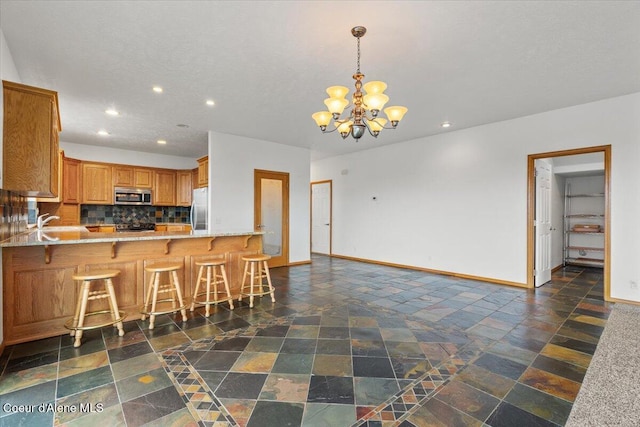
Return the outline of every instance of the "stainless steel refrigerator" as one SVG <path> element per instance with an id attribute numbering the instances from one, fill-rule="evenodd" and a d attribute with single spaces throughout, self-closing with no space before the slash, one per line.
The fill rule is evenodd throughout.
<path id="1" fill-rule="evenodd" d="M 208 187 L 195 189 L 193 190 L 192 199 L 192 203 L 190 217 L 191 226 L 194 233 L 206 233 L 208 230 Z"/>

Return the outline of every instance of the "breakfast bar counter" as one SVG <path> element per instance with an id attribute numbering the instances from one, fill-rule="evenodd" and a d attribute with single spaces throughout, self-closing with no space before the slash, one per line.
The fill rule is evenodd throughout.
<path id="1" fill-rule="evenodd" d="M 119 308 L 127 313 L 126 321 L 139 319 L 149 278 L 144 268 L 161 262 L 180 263 L 183 267 L 178 274 L 183 294 L 190 303 L 197 275 L 196 262 L 207 259 L 224 259 L 232 296 L 237 297 L 240 289 L 243 270 L 242 256 L 262 252 L 262 231 L 215 232 L 203 234 L 191 232 L 129 232 L 97 233 L 89 232 L 83 227 L 44 227 L 43 230 L 32 230 L 12 237 L 0 243 L 3 261 L 3 310 L 4 344 L 9 345 L 68 333 L 63 324 L 73 315 L 80 284 L 73 281 L 72 276 L 80 272 L 98 269 L 117 269 L 121 273 L 114 281 Z"/>

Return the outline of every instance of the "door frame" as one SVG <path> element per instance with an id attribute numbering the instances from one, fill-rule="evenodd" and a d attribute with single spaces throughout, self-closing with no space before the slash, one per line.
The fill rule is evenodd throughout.
<path id="1" fill-rule="evenodd" d="M 254 169 L 254 228 L 259 231 L 259 227 L 261 216 L 261 178 L 280 180 L 283 182 L 282 191 L 282 255 L 283 263 L 268 261 L 269 267 L 289 266 L 289 176 L 289 172 L 284 172 L 272 171 L 268 170 Z"/>
<path id="2" fill-rule="evenodd" d="M 535 159 L 558 157 L 592 153 L 604 153 L 604 201 L 605 205 L 604 232 L 604 301 L 611 301 L 610 290 L 611 238 L 610 195 L 611 153 L 611 145 L 590 147 L 533 154 L 528 155 L 527 180 L 527 287 L 534 289 L 534 278 L 533 274 L 535 263 L 535 231 L 534 227 L 535 213 L 535 198 L 536 194 L 535 175 Z"/>
<path id="3" fill-rule="evenodd" d="M 312 181 L 310 184 L 310 243 L 310 254 L 312 247 L 313 220 L 313 186 L 319 184 L 329 184 L 329 231 L 329 251 L 328 256 L 332 256 L 332 240 L 333 218 L 332 214 L 333 210 L 332 180 L 322 180 L 320 181 Z"/>

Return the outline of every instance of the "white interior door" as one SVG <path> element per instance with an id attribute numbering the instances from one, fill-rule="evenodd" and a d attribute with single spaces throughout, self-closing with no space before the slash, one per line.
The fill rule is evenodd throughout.
<path id="1" fill-rule="evenodd" d="M 330 255 L 331 250 L 330 246 L 331 236 L 331 182 L 321 182 L 319 183 L 312 183 L 312 216 L 311 221 L 312 225 L 311 246 L 311 252 Z"/>
<path id="2" fill-rule="evenodd" d="M 535 161 L 536 177 L 536 185 L 535 202 L 536 206 L 535 223 L 535 276 L 534 285 L 538 287 L 551 280 L 551 254 L 552 250 L 551 243 L 552 228 L 551 219 L 551 186 L 552 166 L 550 162 L 545 159 L 538 159 Z"/>

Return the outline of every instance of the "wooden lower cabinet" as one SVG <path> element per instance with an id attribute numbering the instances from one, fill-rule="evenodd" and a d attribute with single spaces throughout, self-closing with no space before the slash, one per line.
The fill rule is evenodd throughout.
<path id="1" fill-rule="evenodd" d="M 203 259 L 224 258 L 232 295 L 237 298 L 239 294 L 244 266 L 241 259 L 242 255 L 259 253 L 262 249 L 262 239 L 260 235 L 252 236 L 199 237 L 172 240 L 166 238 L 155 240 L 50 245 L 45 251 L 45 246 L 2 247 L 3 267 L 3 292 L 4 344 L 10 345 L 69 333 L 63 325 L 73 314 L 81 285 L 72 279 L 74 273 L 99 269 L 117 269 L 121 274 L 113 281 L 119 308 L 127 313 L 125 322 L 140 319 L 140 312 L 149 283 L 150 275 L 143 267 L 161 262 L 179 262 L 183 267 L 178 274 L 186 304 L 190 304 L 198 272 L 195 262 Z M 106 300 L 92 305 L 91 310 L 108 308 Z M 45 252 L 49 253 L 49 263 L 46 262 Z"/>
<path id="2" fill-rule="evenodd" d="M 111 233 L 116 231 L 115 226 L 113 225 L 86 225 L 87 230 L 91 232 L 106 232 Z"/>
<path id="3" fill-rule="evenodd" d="M 156 224 L 155 229 L 155 231 L 167 231 L 174 232 L 191 231 L 191 225 L 189 224 Z"/>

